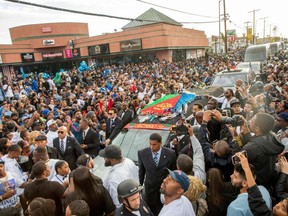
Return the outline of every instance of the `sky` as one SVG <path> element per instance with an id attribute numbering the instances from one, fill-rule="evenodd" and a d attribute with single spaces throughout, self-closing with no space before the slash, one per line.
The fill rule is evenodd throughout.
<path id="1" fill-rule="evenodd" d="M 224 13 L 223 0 L 147 0 L 71 0 L 22 0 L 24 1 L 44 5 L 74 10 L 99 14 L 103 14 L 128 18 L 136 18 L 149 9 L 153 8 L 175 20 L 182 23 L 184 28 L 190 28 L 204 31 L 208 38 L 219 33 L 219 6 L 220 4 L 221 23 L 220 30 L 224 33 L 224 24 L 223 17 Z M 9 28 L 23 25 L 58 22 L 81 22 L 88 23 L 90 37 L 91 36 L 101 35 L 105 33 L 111 33 L 115 31 L 122 31 L 122 27 L 131 21 L 127 20 L 114 19 L 96 16 L 83 15 L 59 11 L 44 9 L 32 6 L 0 0 L 0 44 L 11 44 Z M 285 17 L 288 8 L 284 4 L 285 0 L 273 0 L 272 2 L 267 0 L 225 0 L 227 17 L 229 17 L 229 21 L 227 21 L 227 30 L 235 29 L 238 36 L 242 36 L 246 32 L 247 22 L 249 27 L 253 27 L 253 10 L 259 10 L 255 12 L 255 23 L 256 35 L 262 38 L 264 34 L 273 36 L 288 37 L 288 30 Z M 265 21 L 265 31 L 264 30 L 264 19 Z M 276 25 L 276 31 L 273 30 Z"/>

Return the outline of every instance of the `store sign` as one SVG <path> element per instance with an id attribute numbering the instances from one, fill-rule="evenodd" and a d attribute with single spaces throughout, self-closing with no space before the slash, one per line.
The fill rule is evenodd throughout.
<path id="1" fill-rule="evenodd" d="M 73 53 L 73 57 L 80 57 L 81 56 L 80 52 L 80 48 L 74 48 L 76 49 L 72 49 Z"/>
<path id="2" fill-rule="evenodd" d="M 35 61 L 34 57 L 34 53 L 21 53 L 21 56 L 22 62 L 26 63 L 29 62 L 34 62 Z"/>
<path id="3" fill-rule="evenodd" d="M 120 50 L 122 51 L 126 51 L 141 50 L 142 48 L 142 43 L 141 39 L 132 39 L 134 40 L 120 41 Z"/>
<path id="4" fill-rule="evenodd" d="M 97 55 L 102 55 L 109 54 L 110 52 L 109 48 L 109 44 L 108 43 L 106 44 L 102 44 L 93 46 L 89 46 L 88 48 L 88 52 L 90 56 Z"/>
<path id="5" fill-rule="evenodd" d="M 63 52 L 65 52 L 65 58 L 73 58 L 73 54 L 72 49 L 67 49 Z"/>
<path id="6" fill-rule="evenodd" d="M 45 53 L 42 53 L 42 57 L 44 61 L 47 61 L 57 59 L 63 59 L 63 52 L 61 51 L 57 52 Z"/>
<path id="7" fill-rule="evenodd" d="M 42 27 L 42 33 L 47 33 L 52 32 L 52 31 L 51 27 Z"/>
<path id="8" fill-rule="evenodd" d="M 43 44 L 44 46 L 53 45 L 55 44 L 55 40 L 51 39 L 49 40 L 43 40 Z"/>

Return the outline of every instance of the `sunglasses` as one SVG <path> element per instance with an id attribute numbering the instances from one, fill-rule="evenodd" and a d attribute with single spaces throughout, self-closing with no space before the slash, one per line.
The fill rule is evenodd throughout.
<path id="1" fill-rule="evenodd" d="M 111 115 L 115 113 L 113 113 L 108 113 L 108 115 Z"/>
<path id="2" fill-rule="evenodd" d="M 64 131 L 58 131 L 58 134 L 64 134 Z"/>

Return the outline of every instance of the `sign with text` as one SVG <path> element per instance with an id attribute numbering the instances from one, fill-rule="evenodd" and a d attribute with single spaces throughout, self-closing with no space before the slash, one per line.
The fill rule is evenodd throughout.
<path id="1" fill-rule="evenodd" d="M 88 49 L 88 51 L 89 55 L 93 56 L 94 55 L 102 55 L 109 54 L 110 52 L 109 48 L 109 44 L 108 43 L 106 44 L 102 44 L 93 46 L 89 46 Z"/>
<path id="2" fill-rule="evenodd" d="M 55 44 L 55 40 L 54 39 L 51 39 L 47 40 L 43 40 L 43 45 L 45 46 L 54 45 Z"/>
<path id="3" fill-rule="evenodd" d="M 42 33 L 47 33 L 52 32 L 52 31 L 51 27 L 42 27 Z"/>
<path id="4" fill-rule="evenodd" d="M 21 53 L 21 56 L 22 62 L 28 63 L 29 62 L 34 62 L 35 61 L 34 57 L 34 53 Z"/>
<path id="5" fill-rule="evenodd" d="M 131 39 L 133 40 L 121 41 L 120 42 L 120 50 L 122 51 L 126 51 L 141 50 L 142 48 L 142 43 L 141 39 Z"/>
<path id="6" fill-rule="evenodd" d="M 65 53 L 65 57 L 68 58 L 73 58 L 73 54 L 72 49 L 67 49 L 63 52 Z"/>
<path id="7" fill-rule="evenodd" d="M 42 53 L 42 57 L 44 61 L 46 61 L 58 59 L 63 59 L 63 53 L 62 51 L 58 51 L 56 52 L 46 53 Z"/>

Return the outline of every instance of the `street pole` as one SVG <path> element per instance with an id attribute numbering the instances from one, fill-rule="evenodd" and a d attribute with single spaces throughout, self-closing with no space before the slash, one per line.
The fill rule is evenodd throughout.
<path id="1" fill-rule="evenodd" d="M 224 40 L 225 50 L 225 54 L 227 54 L 227 35 L 226 20 L 226 9 L 225 0 L 223 0 L 223 4 L 224 16 L 224 32 L 225 30 L 224 35 Z"/>
<path id="2" fill-rule="evenodd" d="M 220 15 L 221 11 L 221 7 L 220 4 L 222 0 L 220 0 L 218 1 L 219 9 L 219 34 L 218 43 L 219 41 L 218 49 L 219 47 L 218 53 L 222 52 L 221 51 L 221 13 Z"/>
<path id="3" fill-rule="evenodd" d="M 263 45 L 265 42 L 265 19 L 269 17 L 264 17 L 263 20 L 264 18 L 264 23 L 263 36 Z"/>
<path id="4" fill-rule="evenodd" d="M 254 8 L 254 10 L 247 12 L 249 13 L 253 12 L 253 43 L 254 45 L 256 41 L 255 40 L 255 35 L 256 31 L 255 26 L 255 12 L 259 11 L 260 9 L 255 10 Z"/>

